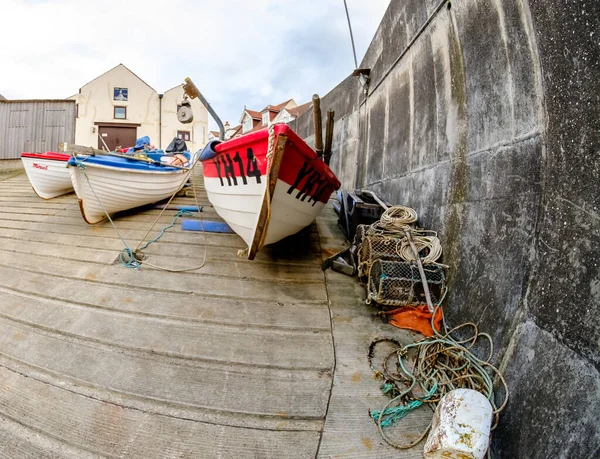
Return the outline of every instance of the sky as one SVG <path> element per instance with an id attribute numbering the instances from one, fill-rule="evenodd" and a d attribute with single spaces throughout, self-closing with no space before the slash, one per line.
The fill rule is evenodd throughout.
<path id="1" fill-rule="evenodd" d="M 245 107 L 256 110 L 293 98 L 299 104 L 308 102 L 315 93 L 324 96 L 355 69 L 343 0 L 110 0 L 0 0 L 2 23 L 0 30 L 0 94 L 10 99 L 66 98 L 78 92 L 80 87 L 122 62 L 160 94 L 182 82 L 185 77 L 190 77 L 223 120 L 237 125 Z M 359 65 L 391 0 L 347 0 Z M 217 126 L 210 119 L 211 129 Z"/>

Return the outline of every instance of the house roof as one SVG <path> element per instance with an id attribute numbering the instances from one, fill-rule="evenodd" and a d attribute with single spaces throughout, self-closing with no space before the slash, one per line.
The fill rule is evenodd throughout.
<path id="1" fill-rule="evenodd" d="M 87 85 L 107 74 L 112 71 L 121 66 L 137 78 L 143 83 L 151 89 L 156 92 L 157 91 L 153 88 L 137 75 L 124 65 L 124 64 L 121 63 L 116 66 L 110 69 L 92 80 L 91 80 L 83 85 L 82 87 Z"/>
<path id="2" fill-rule="evenodd" d="M 239 125 L 232 129 L 234 130 L 231 135 L 231 137 L 233 137 L 239 134 L 241 134 L 242 129 L 242 125 Z"/>
<path id="3" fill-rule="evenodd" d="M 6 99 L 0 99 L 1 103 L 29 103 L 48 102 L 75 103 L 75 101 L 74 100 L 64 99 L 10 99 L 12 100 Z"/>
<path id="4" fill-rule="evenodd" d="M 1 93 L 0 96 L 0 100 L 5 100 L 7 99 L 3 96 L 2 95 Z"/>
<path id="5" fill-rule="evenodd" d="M 289 99 L 277 105 L 269 105 L 264 108 L 260 111 L 261 113 L 267 110 L 271 111 L 278 112 L 286 106 L 289 102 L 293 101 L 293 99 Z"/>
<path id="6" fill-rule="evenodd" d="M 248 114 L 252 119 L 257 120 L 261 120 L 261 116 L 260 112 L 254 111 L 255 110 L 250 110 L 245 108 L 243 112 L 239 122 L 242 123 L 243 123 L 243 121 L 245 114 Z"/>
<path id="7" fill-rule="evenodd" d="M 183 86 L 183 82 L 182 84 L 177 85 L 171 88 L 166 90 L 165 92 L 164 90 L 164 94 L 166 94 L 168 92 L 181 87 Z"/>
<path id="8" fill-rule="evenodd" d="M 305 113 L 307 111 L 312 107 L 312 102 L 306 102 L 308 103 L 291 108 L 287 108 L 286 111 L 292 115 L 296 117 L 298 117 Z"/>
<path id="9" fill-rule="evenodd" d="M 243 133 L 245 134 L 256 131 L 263 128 L 262 121 L 262 112 L 268 111 L 271 113 L 270 120 L 274 119 L 273 113 L 277 114 L 287 105 L 291 102 L 293 102 L 293 99 L 289 99 L 277 105 L 269 105 L 261 110 L 260 112 L 252 110 L 245 108 L 239 123 L 243 123 L 244 115 L 247 113 L 253 120 L 258 121 L 258 123 L 254 122 L 252 127 L 253 128 Z"/>
<path id="10" fill-rule="evenodd" d="M 246 109 L 245 112 L 249 114 L 252 118 L 260 120 L 261 119 L 261 115 L 260 112 L 252 110 Z"/>

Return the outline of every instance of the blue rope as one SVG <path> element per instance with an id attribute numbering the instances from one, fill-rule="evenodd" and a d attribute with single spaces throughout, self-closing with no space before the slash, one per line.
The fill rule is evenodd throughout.
<path id="1" fill-rule="evenodd" d="M 185 210 L 179 210 L 170 224 L 163 228 L 157 237 L 149 241 L 141 247 L 140 246 L 139 251 L 143 251 L 145 249 L 151 244 L 157 241 L 163 236 L 166 231 L 174 226 L 178 218 L 184 216 L 190 216 L 193 214 L 189 211 Z"/>
<path id="2" fill-rule="evenodd" d="M 434 381 L 433 387 L 428 392 L 426 396 L 419 400 L 411 400 L 408 404 L 385 408 L 384 410 L 374 410 L 369 413 L 374 421 L 379 422 L 379 418 L 382 417 L 380 424 L 383 427 L 388 427 L 408 415 L 410 412 L 423 405 L 424 401 L 429 399 L 437 390 L 437 382 Z M 385 394 L 389 394 L 392 388 L 387 386 L 393 386 L 390 384 L 384 384 L 380 387 Z M 400 398 L 405 394 L 402 394 L 396 398 Z"/>
<path id="3" fill-rule="evenodd" d="M 144 255 L 141 252 L 151 244 L 159 240 L 164 235 L 166 231 L 174 226 L 178 218 L 184 216 L 193 216 L 192 211 L 183 209 L 179 210 L 170 224 L 163 228 L 157 237 L 149 241 L 137 250 L 133 251 L 121 235 L 116 226 L 97 195 L 91 184 L 86 172 L 86 165 L 78 158 L 74 154 L 75 163 L 78 168 L 80 168 L 86 179 L 90 188 L 114 229 L 125 246 L 125 248 L 119 253 L 119 260 L 125 267 L 133 269 L 139 269 L 141 265 L 140 261 Z M 195 211 L 201 212 L 203 207 L 197 207 Z"/>
<path id="4" fill-rule="evenodd" d="M 83 161 L 88 158 L 84 158 L 82 162 L 76 155 L 73 155 L 76 166 L 80 169 L 86 179 L 89 187 L 114 229 L 125 246 L 125 248 L 120 252 L 119 257 L 120 262 L 128 268 L 138 269 L 140 267 L 140 263 L 136 258 L 133 250 L 128 245 L 116 226 L 94 189 L 86 172 L 87 168 Z M 125 259 L 124 254 L 129 258 Z"/>
<path id="5" fill-rule="evenodd" d="M 137 250 L 135 252 L 127 246 L 120 252 L 119 259 L 121 263 L 127 268 L 138 269 L 141 265 L 139 256 L 144 256 L 140 253 L 151 244 L 159 240 L 164 235 L 166 231 L 174 226 L 178 218 L 182 216 L 189 216 L 193 214 L 187 210 L 179 210 L 170 224 L 166 226 L 160 231 L 159 235 L 142 246 Z"/>

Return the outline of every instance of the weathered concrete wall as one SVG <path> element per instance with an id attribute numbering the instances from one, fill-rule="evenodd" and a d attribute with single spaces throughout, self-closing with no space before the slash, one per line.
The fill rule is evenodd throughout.
<path id="1" fill-rule="evenodd" d="M 422 225 L 439 231 L 449 266 L 451 291 L 445 311 L 453 324 L 475 321 L 494 338 L 494 362 L 505 370 L 512 397 L 494 441 L 495 456 L 510 458 L 590 458 L 600 456 L 600 332 L 594 321 L 600 310 L 600 192 L 600 86 L 597 71 L 600 66 L 600 2 L 589 0 L 556 3 L 537 0 L 468 0 L 440 5 L 437 1 L 393 0 L 360 67 L 370 68 L 372 81 L 366 98 L 356 78 L 349 77 L 322 99 L 322 110 L 337 110 L 333 166 L 346 188 L 369 187 L 394 203 L 409 205 L 418 211 Z M 312 138 L 312 116 L 309 112 L 295 122 L 300 135 Z"/>

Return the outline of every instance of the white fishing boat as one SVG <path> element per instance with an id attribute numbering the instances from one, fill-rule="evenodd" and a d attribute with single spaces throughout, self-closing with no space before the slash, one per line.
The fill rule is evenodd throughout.
<path id="1" fill-rule="evenodd" d="M 208 197 L 215 210 L 248 245 L 248 258 L 252 259 L 263 246 L 276 242 L 299 231 L 313 222 L 327 202 L 331 194 L 341 186 L 336 176 L 316 153 L 290 128 L 284 124 L 277 125 L 225 142 L 213 141 L 206 146 L 200 157 L 203 167 L 204 182 Z"/>
<path id="2" fill-rule="evenodd" d="M 85 221 L 90 224 L 94 224 L 106 219 L 107 215 L 157 202 L 170 197 L 184 186 L 190 174 L 190 169 L 170 166 L 159 162 L 165 153 L 146 153 L 147 161 L 136 158 L 128 158 L 122 155 L 92 155 L 84 157 L 73 157 L 68 162 L 73 186 L 78 197 L 81 213 Z M 185 156 L 190 160 L 190 154 L 186 152 Z"/>
<path id="3" fill-rule="evenodd" d="M 72 192 L 73 192 L 73 187 L 67 165 L 70 155 L 52 152 L 40 153 L 29 153 L 25 152 L 21 154 L 21 158 L 25 171 L 34 191 L 40 198 L 49 199 Z"/>

